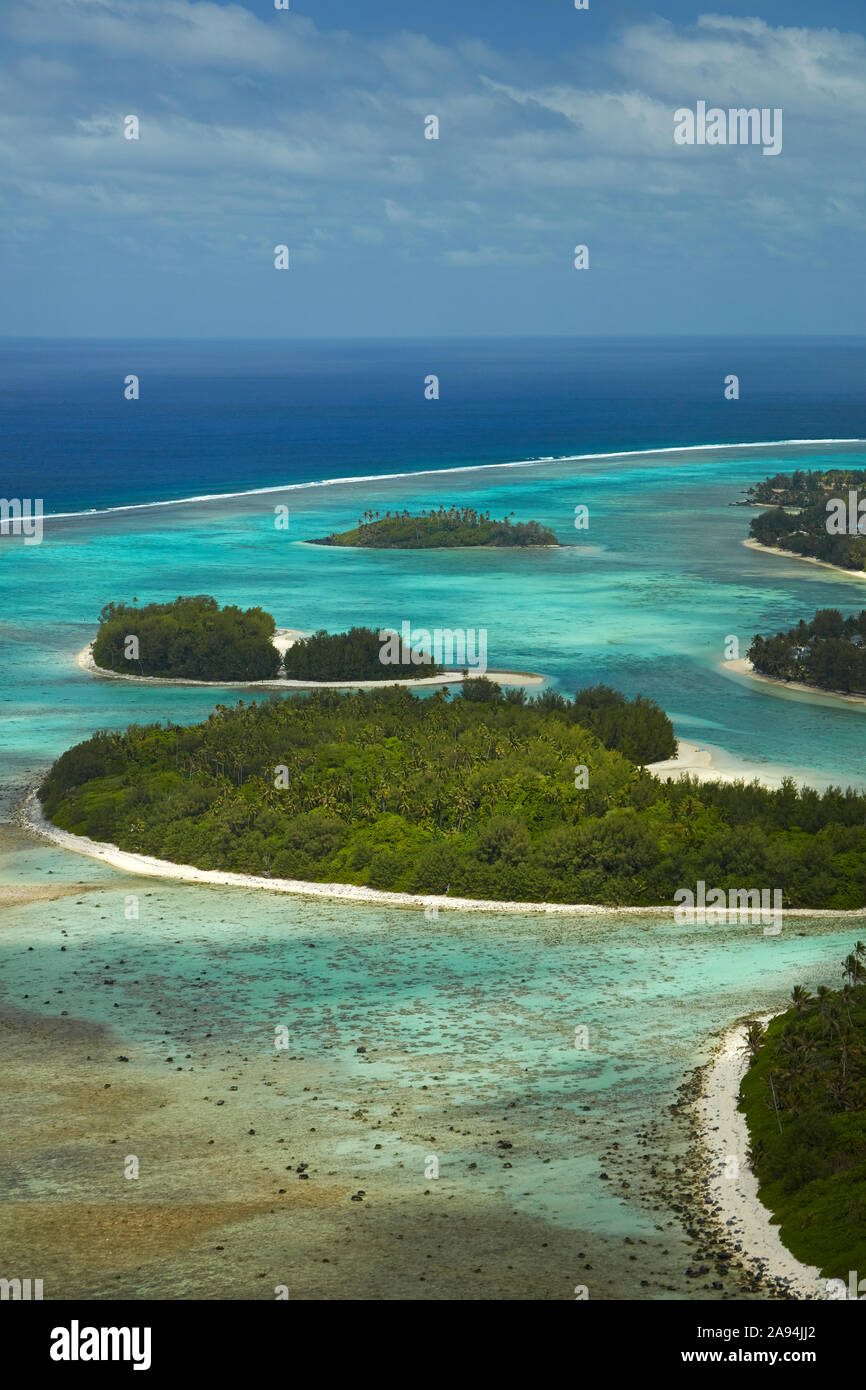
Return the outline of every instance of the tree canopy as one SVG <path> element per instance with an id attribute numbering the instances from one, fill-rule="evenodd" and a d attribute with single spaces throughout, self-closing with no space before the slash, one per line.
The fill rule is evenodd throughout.
<path id="1" fill-rule="evenodd" d="M 828 528 L 828 502 L 834 500 L 847 506 L 849 492 L 866 494 L 866 470 L 835 469 L 822 471 L 812 470 L 776 475 L 751 489 L 747 494 L 746 501 L 769 504 L 769 510 L 754 518 L 750 527 L 750 536 L 759 543 L 823 561 L 843 568 L 862 571 L 866 568 L 866 535 L 856 533 L 858 517 L 853 519 L 855 534 Z"/>
<path id="2" fill-rule="evenodd" d="M 221 609 L 215 599 L 206 595 L 180 597 L 169 603 L 152 603 L 139 608 L 136 604 L 109 603 L 102 609 L 92 655 L 98 667 L 127 674 L 212 681 L 249 681 L 274 679 L 280 671 L 280 655 L 273 643 L 275 628 L 273 617 L 258 607 L 244 610 L 232 605 Z"/>
<path id="3" fill-rule="evenodd" d="M 509 515 L 500 521 L 491 519 L 489 511 L 481 514 L 469 507 L 440 507 L 436 510 L 424 511 L 414 515 L 407 511 L 381 514 L 369 510 L 359 519 L 357 528 L 316 540 L 315 544 L 381 549 L 486 547 L 518 547 L 559 545 L 555 533 L 534 521 L 514 523 Z"/>
<path id="4" fill-rule="evenodd" d="M 330 634 L 323 630 L 295 643 L 286 651 L 283 670 L 288 679 L 323 681 L 358 680 L 396 680 L 424 678 L 438 673 L 443 669 L 433 661 L 432 656 L 421 664 L 382 664 L 381 653 L 383 643 L 376 631 L 362 627 L 355 627 L 344 633 Z"/>
<path id="5" fill-rule="evenodd" d="M 810 621 L 801 620 L 796 627 L 769 637 L 755 636 L 747 654 L 756 671 L 777 680 L 794 680 L 820 688 L 844 693 L 857 692 L 866 693 L 866 609 L 856 616 L 844 618 L 838 609 L 818 610 Z"/>
<path id="6" fill-rule="evenodd" d="M 803 984 L 793 988 L 790 1007 L 765 1028 L 751 1023 L 744 1044 L 752 1059 L 741 1088 L 754 1168 L 759 1180 L 761 1200 L 775 1214 L 784 1242 L 801 1261 L 818 1266 L 826 1276 L 848 1279 L 849 1270 L 866 1271 L 866 981 L 866 946 L 860 941 L 839 965 L 839 990 L 821 986 L 813 993 Z"/>

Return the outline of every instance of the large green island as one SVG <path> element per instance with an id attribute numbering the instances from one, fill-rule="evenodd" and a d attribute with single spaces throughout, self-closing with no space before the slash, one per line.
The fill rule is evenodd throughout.
<path id="1" fill-rule="evenodd" d="M 124 733 L 102 732 L 62 754 L 39 788 L 44 815 L 58 828 L 127 850 L 203 869 L 477 899 L 621 906 L 671 904 L 678 889 L 701 880 L 721 889 L 777 884 L 788 907 L 860 908 L 866 895 L 866 796 L 836 788 L 819 793 L 786 780 L 778 791 L 739 783 L 659 780 L 644 765 L 671 758 L 677 747 L 669 719 L 654 703 L 597 686 L 569 700 L 549 690 L 532 699 L 482 678 L 466 681 L 459 699 L 440 691 L 424 700 L 401 686 L 343 695 L 331 691 L 218 709 L 199 725 L 133 725 Z"/>
<path id="2" fill-rule="evenodd" d="M 555 534 L 535 521 L 515 523 L 507 516 L 501 521 L 491 519 L 489 512 L 481 514 L 468 507 L 460 509 L 453 506 L 414 515 L 408 511 L 388 513 L 383 517 L 377 512 L 367 511 L 354 529 L 314 540 L 314 544 L 332 546 L 378 549 L 422 549 L 480 547 L 520 548 L 559 545 Z"/>

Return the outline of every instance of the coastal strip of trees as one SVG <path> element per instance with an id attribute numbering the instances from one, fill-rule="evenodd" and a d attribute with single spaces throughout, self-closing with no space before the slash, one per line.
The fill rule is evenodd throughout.
<path id="1" fill-rule="evenodd" d="M 273 643 L 275 625 L 273 617 L 258 607 L 245 610 L 231 605 L 221 608 L 213 597 L 202 595 L 146 605 L 108 603 L 101 611 L 92 654 L 97 667 L 133 675 L 213 681 L 253 681 L 274 679 L 279 673 L 281 658 Z"/>
<path id="2" fill-rule="evenodd" d="M 851 489 L 866 488 L 866 469 L 798 470 L 789 473 L 779 472 L 750 487 L 745 494 L 744 503 L 802 508 L 812 507 L 832 495 L 841 495 Z"/>
<path id="3" fill-rule="evenodd" d="M 760 1198 L 779 1223 L 782 1240 L 798 1259 L 847 1284 L 851 1269 L 866 1279 L 866 944 L 859 940 L 839 966 L 839 988 L 794 986 L 789 1008 L 765 1027 L 755 1021 L 748 1026 L 743 1042 L 751 1061 L 740 1088 L 749 1132 L 752 1165 L 760 1182 Z"/>
<path id="4" fill-rule="evenodd" d="M 866 693 L 866 610 L 845 619 L 837 609 L 821 609 L 809 621 L 801 620 L 795 627 L 768 637 L 756 635 L 748 651 L 748 657 L 757 672 L 776 680 L 801 682 L 818 688 L 844 693 Z"/>
<path id="5" fill-rule="evenodd" d="M 672 756 L 677 746 L 668 720 L 650 701 L 627 701 L 595 689 L 568 701 L 551 691 L 531 698 L 478 677 L 452 700 L 442 690 L 425 699 L 400 686 L 345 694 L 329 691 L 218 708 L 201 725 L 131 725 L 124 733 L 102 732 L 62 754 L 39 789 L 46 816 L 61 828 L 127 849 L 207 869 L 363 885 L 379 889 L 507 900 L 628 905 L 673 903 L 676 890 L 702 880 L 718 888 L 780 887 L 785 907 L 861 908 L 866 898 L 866 797 L 851 790 L 798 788 L 790 778 L 777 790 L 754 784 L 659 780 L 642 765 Z"/>
<path id="6" fill-rule="evenodd" d="M 317 539 L 312 543 L 324 545 L 381 549 L 447 548 L 474 547 L 521 547 L 559 545 L 555 534 L 535 521 L 513 522 L 510 515 L 500 520 L 491 519 L 489 511 L 480 513 L 469 507 L 440 508 L 413 514 L 408 511 L 379 513 L 367 510 L 360 519 L 356 528 Z"/>
<path id="7" fill-rule="evenodd" d="M 798 470 L 790 474 L 778 473 L 747 491 L 745 501 L 766 505 L 769 509 L 753 519 L 750 526 L 750 537 L 759 543 L 848 569 L 862 572 L 866 566 L 866 536 L 857 531 L 858 516 L 851 525 L 846 512 L 841 522 L 839 518 L 851 495 L 866 497 L 866 470 L 835 469 L 826 471 Z"/>

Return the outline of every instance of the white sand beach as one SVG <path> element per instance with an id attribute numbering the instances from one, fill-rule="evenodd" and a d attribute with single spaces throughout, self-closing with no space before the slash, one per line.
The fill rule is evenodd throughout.
<path id="1" fill-rule="evenodd" d="M 778 680 L 757 672 L 747 657 L 720 663 L 717 669 L 727 674 L 732 674 L 745 677 L 769 688 L 770 693 L 795 696 L 816 703 L 826 702 L 847 704 L 861 707 L 866 706 L 866 697 L 834 691 L 825 690 L 800 682 Z"/>
<path id="2" fill-rule="evenodd" d="M 729 782 L 743 780 L 748 783 L 757 779 L 762 785 L 771 788 L 780 788 L 784 772 L 780 769 L 769 773 L 767 766 L 748 762 L 713 746 L 680 739 L 676 758 L 647 765 L 647 770 L 662 780 L 672 779 L 677 780 L 687 776 L 699 781 L 708 782 L 712 781 Z"/>
<path id="3" fill-rule="evenodd" d="M 217 886 L 258 889 L 313 898 L 324 898 L 426 910 L 433 919 L 439 909 L 448 910 L 565 915 L 644 915 L 654 917 L 675 912 L 672 903 L 649 906 L 619 906 L 488 900 L 376 890 L 368 887 L 341 883 L 323 883 L 202 869 L 120 849 L 115 845 L 72 834 L 53 825 L 44 816 L 37 792 L 33 789 L 18 807 L 17 819 L 23 827 L 51 841 L 61 848 L 93 858 L 125 872 Z M 832 918 L 865 918 L 866 910 L 811 909 L 786 909 L 785 917 Z M 739 917 L 737 909 L 713 909 L 736 923 Z"/>
<path id="4" fill-rule="evenodd" d="M 706 1204 L 711 1216 L 723 1229 L 727 1244 L 740 1243 L 743 1250 L 736 1252 L 749 1268 L 767 1277 L 784 1280 L 795 1299 L 827 1299 L 828 1282 L 817 1267 L 804 1265 L 783 1245 L 777 1228 L 758 1196 L 758 1180 L 747 1163 L 748 1133 L 745 1117 L 738 1109 L 739 1087 L 748 1063 L 743 1041 L 746 1025 L 744 1020 L 725 1033 L 710 1064 L 704 1069 L 702 1090 L 695 1107 L 708 1160 Z M 736 1177 L 728 1175 L 736 1165 Z M 762 1022 L 774 1017 L 764 1014 Z"/>
<path id="5" fill-rule="evenodd" d="M 392 679 L 355 681 L 316 682 L 280 678 L 258 681 L 203 681 L 194 679 L 153 677 L 113 671 L 97 666 L 93 657 L 93 642 L 77 653 L 76 663 L 82 670 L 95 677 L 148 685 L 207 687 L 219 689 L 274 689 L 304 691 L 320 689 L 351 690 L 386 688 L 395 684 L 409 689 L 461 684 L 466 678 L 462 671 L 450 671 L 432 676 L 396 681 Z M 484 674 L 489 680 L 501 685 L 526 688 L 543 684 L 545 677 L 537 673 L 487 670 L 483 673 L 470 669 L 469 678 Z M 301 638 L 310 635 L 298 629 L 277 628 L 273 644 L 282 655 Z"/>
<path id="6" fill-rule="evenodd" d="M 823 561 L 815 557 L 798 555 L 794 552 L 777 547 L 768 546 L 758 542 L 752 538 L 748 538 L 740 542 L 747 548 L 832 570 L 836 574 L 856 580 L 866 580 L 866 571 L 855 571 Z"/>

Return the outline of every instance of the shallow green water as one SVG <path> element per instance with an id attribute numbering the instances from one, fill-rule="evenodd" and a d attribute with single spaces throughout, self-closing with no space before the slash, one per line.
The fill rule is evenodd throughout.
<path id="1" fill-rule="evenodd" d="M 566 692 L 599 680 L 660 701 L 682 736 L 706 740 L 735 756 L 801 770 L 814 784 L 866 781 L 860 710 L 776 697 L 718 672 L 726 638 L 787 624 L 823 605 L 852 610 L 866 604 L 863 584 L 805 564 L 750 552 L 741 545 L 751 513 L 729 505 L 751 481 L 816 454 L 791 448 L 564 464 L 288 493 L 293 523 L 288 536 L 272 526 L 276 495 L 53 523 L 40 547 L 4 546 L 0 552 L 2 787 L 7 810 L 53 756 L 98 728 L 156 719 L 195 720 L 236 693 L 144 687 L 92 679 L 73 664 L 105 601 L 137 597 L 141 603 L 197 592 L 273 611 L 279 625 L 338 629 L 354 623 L 488 628 L 491 666 L 541 671 Z M 604 1149 L 657 1117 L 687 1072 L 707 1055 L 711 1035 L 751 1008 L 779 1005 L 796 982 L 839 984 L 839 962 L 860 929 L 791 918 L 780 938 L 764 937 L 759 928 L 676 928 L 669 920 L 626 917 L 562 920 L 444 913 L 432 924 L 420 912 L 320 902 L 132 878 L 15 833 L 7 836 L 1 882 L 78 881 L 105 885 L 100 892 L 4 911 L 0 950 L 0 997 L 6 1005 L 118 1024 L 146 1050 L 206 1048 L 205 1036 L 272 1054 L 274 1024 L 287 1023 L 297 1049 L 351 1060 L 359 1044 L 369 1048 L 369 1077 L 403 1086 L 428 1085 L 435 1072 L 473 1114 L 530 1096 L 536 1109 L 538 1148 L 554 1161 L 528 1156 L 512 1199 L 522 1210 L 607 1234 L 647 1234 L 654 1224 L 644 1205 L 611 1193 L 597 1176 Z M 453 500 L 552 525 L 567 547 L 538 553 L 354 553 L 307 546 L 303 540 L 351 525 L 361 510 Z M 571 518 L 579 502 L 591 508 L 590 532 L 575 533 Z M 112 962 L 120 993 L 98 987 L 104 962 Z M 125 895 L 140 895 L 140 920 L 124 920 Z M 839 448 L 820 457 L 866 464 L 866 459 Z M 590 1049 L 574 1049 L 574 1028 L 589 1027 Z"/>
<path id="2" fill-rule="evenodd" d="M 821 450 L 736 450 L 471 471 L 454 475 L 304 489 L 284 494 L 293 512 L 289 532 L 275 529 L 273 510 L 282 493 L 48 523 L 42 546 L 7 543 L 0 550 L 2 762 L 0 786 L 15 788 L 52 757 L 97 728 L 162 718 L 193 720 L 205 716 L 220 693 L 119 686 L 88 677 L 74 666 L 74 655 L 92 636 L 103 603 L 137 596 L 141 603 L 208 591 L 222 602 L 265 605 L 283 626 L 338 629 L 354 624 L 487 629 L 491 667 L 539 670 L 566 692 L 598 680 L 655 698 L 669 711 L 681 736 L 703 739 L 738 756 L 804 770 L 814 783 L 866 780 L 866 763 L 857 710 L 779 697 L 719 672 L 728 636 L 737 635 L 744 653 L 754 631 L 774 629 L 826 605 L 853 611 L 866 603 L 863 583 L 802 562 L 751 552 L 741 545 L 752 512 L 729 505 L 750 482 L 788 464 L 850 461 L 866 465 L 866 457 L 829 445 Z M 551 525 L 565 545 L 540 552 L 356 552 L 308 546 L 304 540 L 353 523 L 362 510 L 453 500 Z M 574 531 L 574 506 L 590 506 L 590 531 Z"/>
<path id="3" fill-rule="evenodd" d="M 522 1212 L 608 1235 L 650 1235 L 656 1220 L 639 1200 L 626 1201 L 598 1179 L 605 1149 L 615 1137 L 629 1147 L 636 1133 L 657 1119 L 688 1072 L 708 1055 L 712 1035 L 752 1008 L 781 1005 L 795 982 L 839 984 L 839 964 L 857 930 L 847 925 L 792 918 L 780 937 L 765 937 L 759 927 L 679 927 L 668 918 L 621 916 L 560 920 L 442 912 L 433 924 L 420 911 L 301 901 L 229 888 L 205 888 L 122 875 L 77 857 L 73 881 L 102 885 L 99 891 L 4 912 L 0 947 L 0 989 L 5 1005 L 57 1015 L 61 1011 L 118 1029 L 140 1056 L 191 1055 L 197 1064 L 230 1046 L 250 1056 L 272 1057 L 275 1024 L 288 1025 L 292 1052 L 337 1063 L 349 1078 L 360 1045 L 369 1053 L 363 1084 L 430 1088 L 431 1129 L 440 1092 L 459 1099 L 470 1116 L 501 1116 L 512 1099 L 532 1109 L 531 1151 L 521 1154 L 518 1191 L 508 1193 Z M 4 860 L 6 881 L 48 882 L 50 875 L 70 877 L 68 854 L 30 845 L 22 838 Z M 124 919 L 129 894 L 138 896 L 139 921 Z M 588 1028 L 588 1048 L 575 1049 L 575 1027 Z M 457 1145 L 452 1166 L 477 1155 Z"/>

